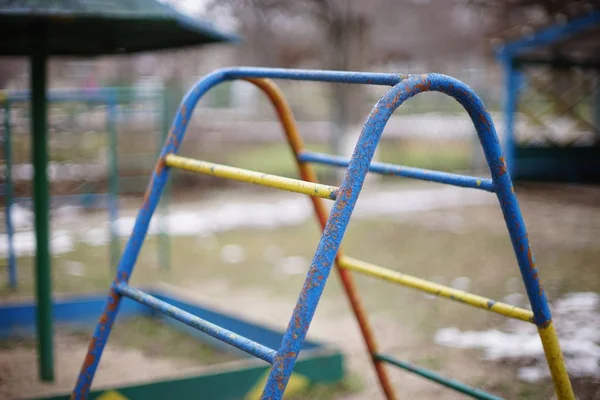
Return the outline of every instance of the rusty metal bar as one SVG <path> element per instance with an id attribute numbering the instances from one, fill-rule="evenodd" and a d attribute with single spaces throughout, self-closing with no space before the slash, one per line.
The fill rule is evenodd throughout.
<path id="1" fill-rule="evenodd" d="M 383 362 L 374 356 L 378 351 L 378 346 L 366 313 L 356 287 L 351 271 L 339 268 L 339 260 L 343 253 L 340 247 L 336 256 L 336 267 L 343 287 L 359 326 L 368 351 L 382 389 L 387 400 L 393 400 L 397 398 Z M 279 119 L 282 124 L 285 135 L 297 162 L 300 177 L 305 181 L 318 183 L 317 175 L 310 164 L 301 161 L 299 155 L 305 152 L 305 146 L 296 124 L 292 111 L 279 87 L 272 81 L 268 79 L 246 79 L 259 88 L 268 96 L 276 110 Z M 325 228 L 328 216 L 325 204 L 320 198 L 312 196 L 311 199 L 321 230 Z"/>
<path id="2" fill-rule="evenodd" d="M 508 317 L 533 323 L 534 314 L 531 311 L 466 292 L 408 275 L 349 257 L 345 256 L 338 261 L 340 268 L 347 269 L 415 289 L 434 295 L 446 298 Z"/>
<path id="3" fill-rule="evenodd" d="M 340 189 L 324 186 L 329 192 L 320 197 L 336 199 L 324 227 L 323 233 L 279 349 L 276 354 L 261 399 L 277 400 L 282 398 L 336 257 L 377 146 L 386 123 L 396 108 L 409 98 L 426 91 L 442 92 L 456 99 L 466 110 L 474 123 L 493 179 L 495 192 L 501 207 L 533 311 L 534 321 L 538 327 L 559 399 L 574 399 L 573 393 L 555 331 L 552 327 L 552 318 L 529 244 L 527 232 L 492 120 L 478 96 L 462 82 L 447 76 L 438 74 L 410 75 L 355 73 L 332 71 L 312 71 L 257 68 L 232 68 L 216 71 L 198 82 L 186 95 L 173 122 L 169 137 L 156 164 L 133 230 L 123 254 L 103 312 L 95 331 L 73 392 L 73 399 L 86 398 L 120 304 L 122 296 L 116 288 L 128 282 L 148 229 L 149 223 L 170 173 L 166 160 L 170 154 L 176 154 L 184 138 L 191 114 L 200 98 L 211 88 L 224 81 L 237 79 L 272 78 L 367 84 L 394 85 L 374 107 L 365 123 Z"/>
<path id="4" fill-rule="evenodd" d="M 247 353 L 272 364 L 277 351 L 275 351 L 235 333 L 220 327 L 154 297 L 138 289 L 131 287 L 125 283 L 118 283 L 115 287 L 117 293 L 127 297 L 147 306 L 206 334 L 222 341 Z"/>
<path id="5" fill-rule="evenodd" d="M 247 182 L 255 184 L 279 189 L 328 199 L 335 200 L 338 188 L 326 185 L 262 173 L 234 167 L 188 158 L 172 154 L 168 154 L 165 158 L 165 165 L 169 167 L 174 167 L 180 169 L 238 181 Z"/>
<path id="6" fill-rule="evenodd" d="M 369 172 L 385 175 L 390 175 L 441 183 L 456 186 L 484 190 L 490 192 L 494 192 L 494 185 L 492 180 L 488 178 L 474 177 L 444 172 L 378 162 L 372 162 L 369 168 Z M 314 152 L 303 151 L 297 155 L 300 162 L 308 162 L 341 167 L 346 167 L 350 164 L 350 159 L 338 156 Z"/>

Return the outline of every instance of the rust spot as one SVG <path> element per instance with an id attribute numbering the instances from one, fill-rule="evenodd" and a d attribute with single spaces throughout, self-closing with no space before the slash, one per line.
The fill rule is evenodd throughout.
<path id="1" fill-rule="evenodd" d="M 507 167 L 506 165 L 504 156 L 501 156 L 500 159 L 500 166 L 498 166 L 498 175 L 500 176 L 504 175 L 507 171 Z"/>
<path id="2" fill-rule="evenodd" d="M 110 296 L 112 300 L 107 306 L 107 312 L 114 312 L 118 306 L 119 298 L 118 294 L 113 290 L 115 289 L 111 289 L 109 296 Z"/>
<path id="3" fill-rule="evenodd" d="M 544 324 L 539 325 L 539 327 L 544 329 L 548 327 L 552 321 L 553 320 L 549 320 L 543 323 Z"/>
<path id="4" fill-rule="evenodd" d="M 480 123 L 485 124 L 487 123 L 487 119 L 485 117 L 484 113 L 481 112 L 479 115 L 479 117 Z"/>
<path id="5" fill-rule="evenodd" d="M 88 348 L 88 351 L 83 364 L 83 368 L 86 369 L 90 367 L 94 364 L 95 358 L 95 357 L 92 353 L 93 349 L 94 350 L 96 346 L 97 337 L 93 337 Z"/>
<path id="6" fill-rule="evenodd" d="M 533 256 L 531 251 L 531 247 L 528 247 L 528 258 L 530 266 L 531 271 L 532 270 L 536 268 L 535 261 L 533 260 Z"/>
<path id="7" fill-rule="evenodd" d="M 156 164 L 154 171 L 157 176 L 160 176 L 165 167 L 166 162 L 164 157 L 160 157 Z"/>

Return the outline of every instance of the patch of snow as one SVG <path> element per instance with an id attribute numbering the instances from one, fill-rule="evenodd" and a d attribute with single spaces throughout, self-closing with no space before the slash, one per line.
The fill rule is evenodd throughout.
<path id="1" fill-rule="evenodd" d="M 450 285 L 452 288 L 463 291 L 468 291 L 471 285 L 471 279 L 467 277 L 458 277 L 454 279 L 453 280 Z"/>
<path id="2" fill-rule="evenodd" d="M 524 295 L 520 293 L 512 293 L 505 295 L 502 301 L 507 304 L 515 306 L 524 308 L 528 308 L 529 305 L 527 301 L 527 297 Z"/>
<path id="3" fill-rule="evenodd" d="M 554 324 L 557 331 L 567 367 L 571 375 L 577 377 L 590 376 L 595 377 L 600 376 L 600 295 L 593 292 L 579 292 L 568 294 L 557 300 L 552 307 Z M 486 331 L 462 331 L 455 327 L 449 327 L 438 330 L 434 336 L 434 341 L 439 344 L 450 347 L 480 349 L 484 351 L 484 358 L 492 360 L 498 360 L 530 358 L 535 360 L 534 365 L 525 367 L 519 369 L 519 378 L 525 381 L 533 382 L 550 376 L 542 346 L 535 326 L 523 323 L 512 324 L 512 332 L 504 332 L 494 329 Z"/>
<path id="4" fill-rule="evenodd" d="M 65 267 L 67 271 L 67 274 L 80 277 L 85 276 L 85 266 L 83 263 L 76 261 L 69 261 L 65 262 Z"/>
<path id="5" fill-rule="evenodd" d="M 304 274 L 307 272 L 310 265 L 310 260 L 302 256 L 289 256 L 280 259 L 276 264 L 274 270 L 275 275 L 281 277 Z"/>
<path id="6" fill-rule="evenodd" d="M 17 257 L 31 256 L 35 254 L 36 246 L 34 233 L 30 231 L 24 232 L 15 232 L 14 237 L 13 235 L 15 253 Z M 74 241 L 70 232 L 66 230 L 60 230 L 52 233 L 50 243 L 50 250 L 51 254 L 56 255 L 72 252 L 74 249 Z M 8 238 L 6 234 L 2 234 L 0 237 L 0 258 L 8 258 Z"/>
<path id="7" fill-rule="evenodd" d="M 272 264 L 276 264 L 284 255 L 284 250 L 280 247 L 276 245 L 268 245 L 263 251 L 263 258 L 268 262 Z"/>
<path id="8" fill-rule="evenodd" d="M 245 249 L 241 246 L 234 244 L 229 244 L 222 247 L 220 254 L 221 260 L 227 263 L 232 264 L 237 264 L 243 262 L 246 258 L 246 253 Z"/>
<path id="9" fill-rule="evenodd" d="M 30 229 L 33 225 L 33 214 L 30 210 L 23 207 L 17 204 L 12 204 L 10 212 L 14 230 L 19 230 Z"/>
<path id="10" fill-rule="evenodd" d="M 91 246 L 101 246 L 105 245 L 109 242 L 110 238 L 109 237 L 109 233 L 106 227 L 96 227 L 85 231 L 81 233 L 80 237 L 80 241 L 87 244 Z"/>

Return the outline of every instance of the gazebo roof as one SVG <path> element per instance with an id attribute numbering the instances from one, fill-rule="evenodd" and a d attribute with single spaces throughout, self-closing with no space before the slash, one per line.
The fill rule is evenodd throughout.
<path id="1" fill-rule="evenodd" d="M 208 22 L 202 22 L 176 11 L 171 7 L 156 0 L 13 0 L 0 3 L 0 55 L 30 55 L 34 46 L 34 36 L 31 29 L 35 26 L 43 26 L 49 55 L 82 56 L 91 56 L 168 49 L 218 42 L 232 42 L 240 40 L 238 36 L 218 29 Z"/>

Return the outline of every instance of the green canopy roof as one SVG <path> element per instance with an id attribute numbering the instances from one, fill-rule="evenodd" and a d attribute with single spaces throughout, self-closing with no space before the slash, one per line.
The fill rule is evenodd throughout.
<path id="1" fill-rule="evenodd" d="M 202 22 L 178 12 L 171 7 L 156 0 L 6 0 L 0 2 L 0 55 L 31 55 L 34 44 L 32 26 L 43 25 L 48 48 L 48 55 L 85 56 L 146 51 L 174 48 L 218 42 L 227 42 L 238 41 L 239 37 L 234 34 L 221 31 L 207 22 Z"/>

